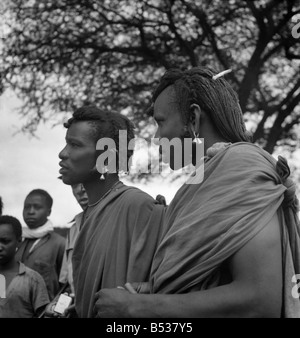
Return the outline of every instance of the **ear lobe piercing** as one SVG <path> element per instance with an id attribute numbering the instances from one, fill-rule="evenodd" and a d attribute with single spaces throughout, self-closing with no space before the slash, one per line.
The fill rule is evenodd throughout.
<path id="1" fill-rule="evenodd" d="M 196 133 L 193 126 L 191 126 L 191 130 L 193 135 L 193 139 L 192 143 L 197 144 L 202 144 L 202 142 L 200 138 L 199 137 L 199 133 Z"/>
<path id="2" fill-rule="evenodd" d="M 193 134 L 194 138 L 192 142 L 193 143 L 198 144 L 202 144 L 202 142 L 200 138 L 199 137 L 199 133 L 195 133 L 195 131 L 193 131 Z"/>
<path id="3" fill-rule="evenodd" d="M 193 137 L 192 143 L 198 144 L 202 144 L 202 142 L 200 138 L 199 137 L 199 133 L 195 133 L 193 126 L 192 128 L 191 126 Z M 186 124 L 184 127 L 185 132 L 186 131 L 188 131 L 188 127 Z"/>

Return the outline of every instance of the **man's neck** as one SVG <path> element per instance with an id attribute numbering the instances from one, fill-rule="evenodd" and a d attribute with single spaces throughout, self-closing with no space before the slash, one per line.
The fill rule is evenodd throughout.
<path id="1" fill-rule="evenodd" d="M 229 142 L 227 141 L 222 138 L 221 137 L 212 135 L 213 136 L 204 138 L 204 155 L 206 155 L 207 151 L 207 149 L 213 146 L 213 144 L 220 142 Z"/>
<path id="2" fill-rule="evenodd" d="M 228 140 L 225 140 L 215 128 L 214 124 L 212 123 L 211 119 L 207 118 L 206 118 L 203 123 L 200 127 L 199 133 L 204 140 L 204 155 L 206 155 L 207 149 L 211 147 L 214 144 L 220 142 L 228 142 Z"/>
<path id="3" fill-rule="evenodd" d="M 100 180 L 100 173 L 98 178 L 88 182 L 86 182 L 83 184 L 88 196 L 89 204 L 90 205 L 96 203 L 115 183 L 119 181 L 119 179 L 118 174 L 106 174 L 105 176 L 105 180 Z"/>

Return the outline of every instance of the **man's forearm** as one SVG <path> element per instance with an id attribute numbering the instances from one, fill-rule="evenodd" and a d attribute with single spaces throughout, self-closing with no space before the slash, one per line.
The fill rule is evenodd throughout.
<path id="1" fill-rule="evenodd" d="M 214 317 L 272 317 L 277 316 L 276 312 L 272 311 L 269 302 L 267 295 L 264 297 L 251 288 L 240 285 L 236 282 L 204 291 L 195 292 L 184 294 L 169 294 L 133 295 L 129 307 L 129 315 L 135 318 L 139 317 L 158 318 L 168 317 L 171 318 Z"/>

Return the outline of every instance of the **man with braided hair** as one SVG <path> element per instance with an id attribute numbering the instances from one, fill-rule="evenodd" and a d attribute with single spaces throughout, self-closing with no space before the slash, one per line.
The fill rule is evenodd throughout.
<path id="1" fill-rule="evenodd" d="M 292 292 L 300 272 L 300 227 L 297 211 L 299 207 L 294 184 L 289 178 L 289 167 L 281 156 L 277 162 L 271 155 L 252 143 L 245 127 L 237 96 L 225 79 L 208 68 L 197 67 L 186 71 L 174 70 L 167 71 L 154 92 L 152 111 L 158 126 L 156 137 L 169 139 L 192 137 L 196 143 L 204 139 L 204 176 L 202 182 L 195 184 L 193 175 L 179 190 L 168 208 L 165 216 L 162 238 L 154 256 L 149 284 L 138 283 L 133 285 L 139 294 L 132 295 L 127 290 L 113 289 L 104 289 L 98 292 L 95 308 L 98 317 L 294 317 L 300 317 L 299 297 L 295 297 Z M 191 161 L 195 161 L 194 152 Z M 194 176 L 199 174 L 199 167 Z"/>
<path id="2" fill-rule="evenodd" d="M 66 145 L 59 154 L 62 180 L 66 184 L 71 185 L 82 183 L 88 196 L 89 203 L 83 214 L 79 233 L 73 250 L 73 274 L 75 293 L 75 306 L 78 317 L 94 317 L 93 310 L 96 292 L 103 288 L 111 288 L 124 285 L 128 281 L 132 282 L 136 280 L 147 281 L 149 277 L 151 264 L 160 234 L 160 227 L 164 214 L 164 206 L 157 203 L 151 196 L 136 188 L 127 186 L 119 180 L 118 171 L 104 171 L 96 165 L 97 160 L 105 151 L 96 149 L 99 140 L 110 138 L 115 142 L 116 148 L 114 154 L 119 157 L 119 130 L 127 131 L 127 145 L 134 137 L 134 129 L 132 124 L 124 115 L 101 110 L 94 106 L 85 106 L 75 111 L 72 118 L 64 125 L 67 129 L 66 140 Z M 128 155 L 128 160 L 134 151 L 129 150 Z"/>

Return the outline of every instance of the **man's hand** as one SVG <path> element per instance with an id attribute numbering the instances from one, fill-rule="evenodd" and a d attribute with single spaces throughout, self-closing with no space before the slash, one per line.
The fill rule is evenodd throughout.
<path id="1" fill-rule="evenodd" d="M 44 317 L 49 318 L 58 318 L 59 316 L 59 314 L 54 311 L 54 308 L 56 304 L 56 302 L 52 302 L 54 301 L 51 302 L 46 306 L 44 314 Z"/>
<path id="2" fill-rule="evenodd" d="M 71 317 L 75 317 L 76 315 L 76 313 L 75 304 L 70 305 L 68 308 L 67 307 L 64 313 L 64 316 L 69 317 L 67 318 Z"/>
<path id="3" fill-rule="evenodd" d="M 95 317 L 100 318 L 130 318 L 129 309 L 130 300 L 134 297 L 136 297 L 136 295 L 131 294 L 127 291 L 119 288 L 113 289 L 103 289 L 96 293 L 96 300 L 94 310 Z"/>

